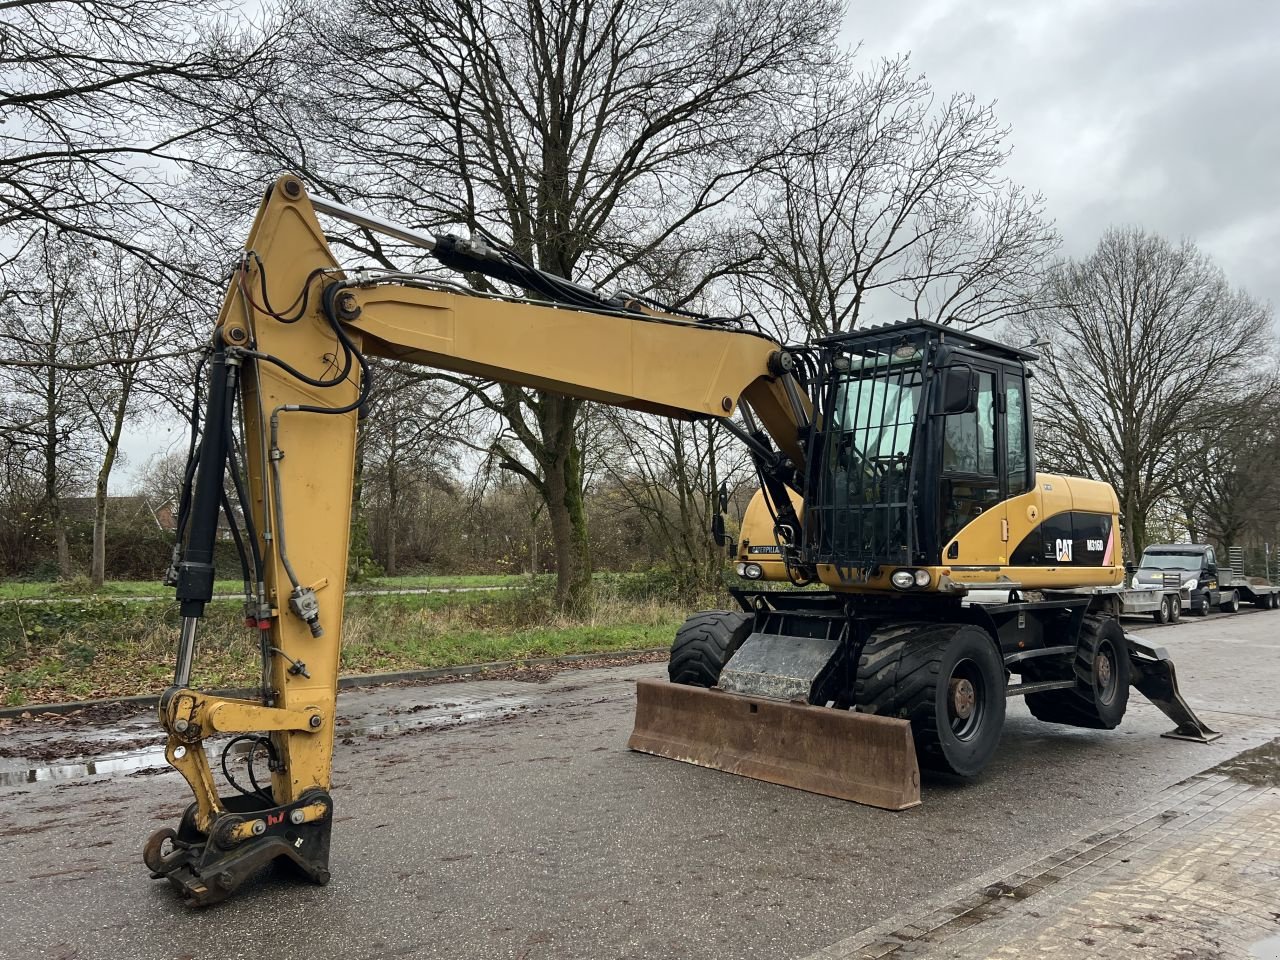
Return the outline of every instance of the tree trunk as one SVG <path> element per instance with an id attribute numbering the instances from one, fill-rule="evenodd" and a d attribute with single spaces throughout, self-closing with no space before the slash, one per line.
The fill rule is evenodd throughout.
<path id="1" fill-rule="evenodd" d="M 95 488 L 94 520 L 90 577 L 94 588 L 103 587 L 105 576 L 105 553 L 106 509 L 110 475 L 117 455 L 130 390 L 126 388 L 123 392 L 112 421 L 112 430 L 106 438 L 106 447 L 102 463 L 98 472 Z"/>
<path id="2" fill-rule="evenodd" d="M 100 471 L 95 491 L 94 518 L 90 577 L 94 588 L 102 588 L 105 578 L 105 544 L 107 493 L 105 478 Z"/>
<path id="3" fill-rule="evenodd" d="M 1123 551 L 1122 562 L 1127 561 L 1137 563 L 1140 556 L 1135 550 L 1136 544 L 1135 535 L 1136 513 L 1131 496 L 1126 495 L 1121 505 L 1124 528 L 1123 533 Z"/>
<path id="4" fill-rule="evenodd" d="M 66 528 L 60 505 L 56 501 L 51 507 L 51 513 L 54 527 L 59 575 L 60 580 L 69 580 L 72 576 L 72 570 Z"/>
<path id="5" fill-rule="evenodd" d="M 398 575 L 397 553 L 397 530 L 399 523 L 398 483 L 397 468 L 393 458 L 388 467 L 388 493 L 385 546 L 385 558 L 384 569 L 386 577 L 393 577 Z"/>
<path id="6" fill-rule="evenodd" d="M 574 616 L 589 613 L 592 602 L 592 568 L 585 506 L 582 489 L 582 458 L 574 437 L 574 423 L 580 402 L 557 396 L 543 394 L 539 418 L 543 437 L 549 441 L 542 457 L 543 489 L 553 538 L 557 568 L 556 600 L 561 610 Z"/>

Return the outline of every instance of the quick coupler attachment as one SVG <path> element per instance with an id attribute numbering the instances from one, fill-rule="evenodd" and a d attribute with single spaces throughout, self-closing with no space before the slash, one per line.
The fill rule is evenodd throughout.
<path id="1" fill-rule="evenodd" d="M 304 878 L 323 886 L 329 879 L 328 861 L 333 810 L 331 797 L 323 790 L 309 791 L 294 803 L 278 806 L 256 796 L 237 795 L 220 800 L 226 812 L 216 817 L 207 835 L 195 827 L 196 804 L 189 805 L 176 831 L 167 827 L 154 833 L 145 844 L 143 858 L 154 879 L 167 879 L 186 901 L 196 906 L 208 906 L 223 901 L 263 867 L 279 859 Z"/>

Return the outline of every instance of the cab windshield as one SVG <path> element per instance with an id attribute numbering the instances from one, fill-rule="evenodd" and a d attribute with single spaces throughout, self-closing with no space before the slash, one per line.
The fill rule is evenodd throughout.
<path id="1" fill-rule="evenodd" d="M 822 439 L 818 496 L 807 506 L 806 517 L 823 561 L 856 565 L 873 561 L 905 563 L 911 541 L 909 499 L 912 460 L 923 384 L 921 354 L 905 349 L 897 356 L 889 348 L 852 356 L 849 368 L 836 375 L 824 415 L 828 425 Z"/>
<path id="2" fill-rule="evenodd" d="M 1204 558 L 1202 554 L 1196 554 L 1144 553 L 1140 566 L 1145 569 L 1197 572 L 1201 569 Z"/>

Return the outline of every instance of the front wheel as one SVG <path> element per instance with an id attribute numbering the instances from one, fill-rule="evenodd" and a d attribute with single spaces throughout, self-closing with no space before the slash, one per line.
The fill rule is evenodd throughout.
<path id="1" fill-rule="evenodd" d="M 1233 590 L 1228 597 L 1228 598 L 1220 603 L 1219 608 L 1223 613 L 1235 613 L 1239 611 L 1240 605 L 1240 599 L 1238 591 Z"/>
<path id="2" fill-rule="evenodd" d="M 990 636 L 975 626 L 954 624 L 918 625 L 884 628 L 869 637 L 860 657 L 855 692 L 856 710 L 909 719 L 920 765 L 925 768 L 966 777 L 976 776 L 987 765 L 998 745 L 1005 718 L 1005 674 L 1003 662 Z"/>
<path id="3" fill-rule="evenodd" d="M 704 687 L 716 687 L 723 668 L 752 630 L 754 616 L 745 613 L 721 610 L 701 612 L 689 618 L 678 630 L 672 646 L 668 668 L 669 678 L 674 683 Z"/>

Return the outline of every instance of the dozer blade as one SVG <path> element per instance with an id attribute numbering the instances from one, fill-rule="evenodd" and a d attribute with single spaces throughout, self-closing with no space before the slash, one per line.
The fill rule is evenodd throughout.
<path id="1" fill-rule="evenodd" d="M 920 804 L 919 774 L 909 721 L 804 704 L 757 698 L 656 680 L 638 680 L 635 728 L 628 742 L 630 749 L 888 810 L 902 810 Z"/>

